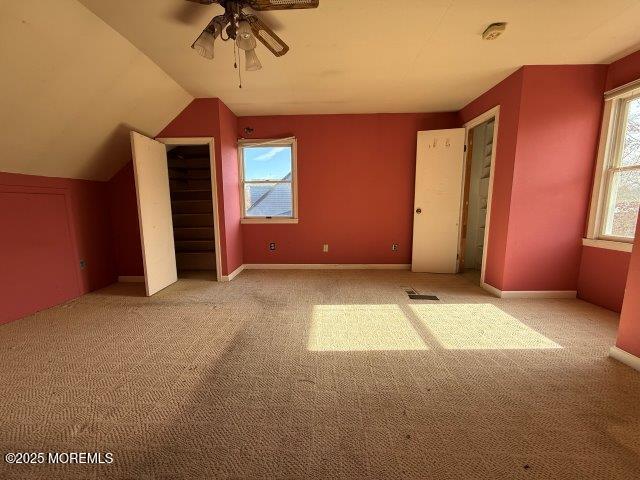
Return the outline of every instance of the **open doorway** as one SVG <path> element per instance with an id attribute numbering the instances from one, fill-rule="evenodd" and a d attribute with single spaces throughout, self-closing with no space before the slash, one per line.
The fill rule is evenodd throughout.
<path id="1" fill-rule="evenodd" d="M 181 145 L 179 146 L 169 146 L 167 154 L 174 239 L 178 277 L 192 276 L 194 272 L 209 273 L 215 276 L 216 266 L 214 224 L 213 212 L 214 204 L 212 196 L 211 171 L 208 147 L 204 145 Z"/>
<path id="2" fill-rule="evenodd" d="M 459 251 L 459 272 L 463 274 L 476 284 L 483 284 L 486 261 L 493 180 L 497 134 L 498 112 L 497 108 L 478 117 L 465 125 L 467 149 L 465 159 L 464 178 Z"/>
<path id="3" fill-rule="evenodd" d="M 163 138 L 154 140 L 136 132 L 131 132 L 132 152 L 146 293 L 149 297 L 177 281 L 179 270 L 183 272 L 197 270 L 214 279 L 221 281 L 221 260 L 214 143 L 214 138 Z"/>
<path id="4" fill-rule="evenodd" d="M 166 145 L 172 222 L 177 274 L 179 278 L 208 278 L 221 281 L 221 256 L 219 234 L 215 162 L 213 140 L 208 138 L 159 138 L 156 140 Z"/>

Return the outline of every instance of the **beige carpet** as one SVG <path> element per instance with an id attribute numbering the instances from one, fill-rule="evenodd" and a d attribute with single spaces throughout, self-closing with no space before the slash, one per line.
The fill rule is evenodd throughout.
<path id="1" fill-rule="evenodd" d="M 640 374 L 606 357 L 615 337 L 617 315 L 578 300 L 500 300 L 487 295 L 464 276 L 426 275 L 387 271 L 245 271 L 231 284 L 219 284 L 196 278 L 182 280 L 152 298 L 143 298 L 141 285 L 115 285 L 72 302 L 0 327 L 1 388 L 0 392 L 1 452 L 113 452 L 112 465 L 9 465 L 0 461 L 0 478 L 83 479 L 95 478 L 378 479 L 640 479 Z M 409 301 L 401 286 L 439 295 L 441 302 Z"/>

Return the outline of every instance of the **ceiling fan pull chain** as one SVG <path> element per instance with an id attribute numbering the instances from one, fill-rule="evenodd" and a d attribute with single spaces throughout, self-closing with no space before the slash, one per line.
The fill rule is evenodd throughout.
<path id="1" fill-rule="evenodd" d="M 237 46 L 234 42 L 234 68 L 237 69 L 238 73 L 239 81 L 239 88 L 242 89 L 242 77 L 241 68 L 238 68 L 239 58 Z"/>

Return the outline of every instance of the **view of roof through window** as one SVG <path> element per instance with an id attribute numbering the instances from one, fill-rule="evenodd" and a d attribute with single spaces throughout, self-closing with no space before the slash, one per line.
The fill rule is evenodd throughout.
<path id="1" fill-rule="evenodd" d="M 244 146 L 243 151 L 244 179 L 245 213 L 246 217 L 291 217 L 293 213 L 292 164 L 292 146 Z"/>

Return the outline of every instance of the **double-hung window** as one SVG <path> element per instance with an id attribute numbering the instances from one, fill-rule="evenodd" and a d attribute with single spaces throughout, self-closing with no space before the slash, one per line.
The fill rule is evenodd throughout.
<path id="1" fill-rule="evenodd" d="M 634 241 L 640 201 L 640 82 L 607 93 L 605 106 L 599 155 L 592 201 L 588 235 L 589 239 L 630 244 Z"/>
<path id="2" fill-rule="evenodd" d="M 297 150 L 296 139 L 283 139 L 279 140 L 240 140 L 239 145 L 239 158 L 241 193 L 242 223 L 297 223 L 297 195 L 296 156 Z"/>

